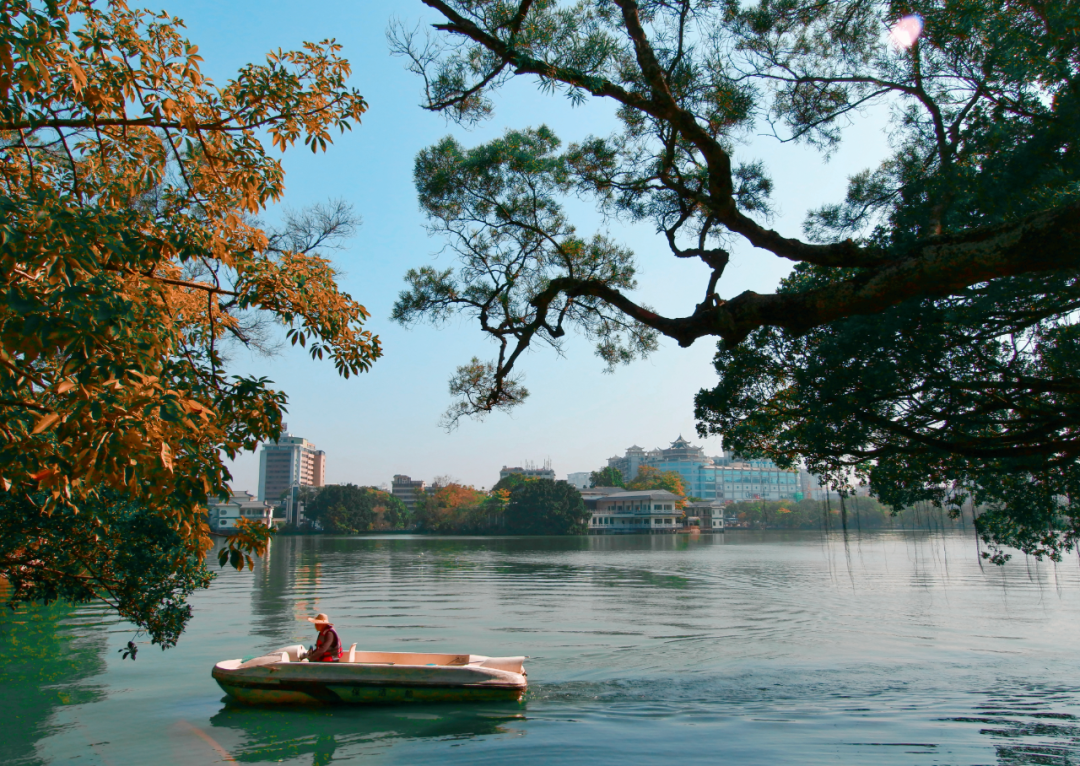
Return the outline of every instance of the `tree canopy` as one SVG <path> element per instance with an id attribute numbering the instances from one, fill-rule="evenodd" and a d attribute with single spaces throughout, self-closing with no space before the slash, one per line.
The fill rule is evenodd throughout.
<path id="1" fill-rule="evenodd" d="M 593 487 L 626 487 L 623 475 L 618 469 L 611 466 L 607 466 L 597 471 L 590 472 L 590 485 Z"/>
<path id="2" fill-rule="evenodd" d="M 457 268 L 411 270 L 394 315 L 402 323 L 471 315 L 499 348 L 495 360 L 464 365 L 452 379 L 447 422 L 516 405 L 527 395 L 516 367 L 526 348 L 541 342 L 558 347 L 573 329 L 595 340 L 601 358 L 613 365 L 652 351 L 660 335 L 686 346 L 703 337 L 717 337 L 720 386 L 697 397 L 699 430 L 724 435 L 733 449 L 790 463 L 802 457 L 839 487 L 861 472 L 888 503 L 977 504 L 984 540 L 1056 558 L 1080 536 L 1070 501 L 1078 489 L 1075 399 L 1080 390 L 1075 330 L 1080 235 L 1080 2 L 960 0 L 729 0 L 725 2 L 610 0 L 566 4 L 551 0 L 423 0 L 444 18 L 426 40 L 402 25 L 394 29 L 396 49 L 423 79 L 426 107 L 467 125 L 491 114 L 495 90 L 520 76 L 573 100 L 602 99 L 616 105 L 620 129 L 566 146 L 545 126 L 521 128 L 473 149 L 450 137 L 419 154 L 416 185 L 431 226 L 460 258 Z M 798 236 L 770 229 L 772 179 L 745 139 L 761 131 L 831 153 L 854 114 L 867 108 L 889 113 L 889 154 L 885 161 L 850 178 L 845 199 L 815 199 Z M 676 259 L 697 259 L 709 267 L 699 302 L 678 316 L 664 316 L 632 299 L 636 271 L 631 251 L 604 234 L 580 234 L 570 222 L 565 203 L 573 195 L 592 199 L 604 214 L 651 223 Z M 722 277 L 736 247 L 749 256 L 788 259 L 795 271 L 773 294 L 724 295 Z"/>
<path id="3" fill-rule="evenodd" d="M 510 473 L 500 478 L 496 484 L 492 486 L 492 493 L 500 491 L 511 492 L 519 486 L 530 480 L 530 479 L 523 474 L 517 473 Z"/>
<path id="4" fill-rule="evenodd" d="M 500 488 L 490 493 L 451 480 L 437 480 L 436 484 L 418 497 L 414 516 L 419 530 L 430 533 L 457 534 L 487 531 L 497 525 L 497 520 L 505 507 L 508 491 Z"/>
<path id="5" fill-rule="evenodd" d="M 408 525 L 411 517 L 408 509 L 401 500 L 384 491 L 371 487 L 360 487 L 352 484 L 323 486 L 305 506 L 304 515 L 319 524 L 323 531 L 334 534 L 354 534 L 365 531 L 399 529 Z"/>
<path id="6" fill-rule="evenodd" d="M 505 512 L 507 531 L 516 534 L 540 535 L 586 534 L 591 513 L 586 507 L 579 491 L 566 482 L 539 478 L 526 481 L 512 491 Z"/>
<path id="7" fill-rule="evenodd" d="M 105 603 L 119 615 L 144 628 L 153 642 L 167 648 L 177 642 L 193 611 L 185 599 L 196 590 L 207 586 L 214 577 L 183 535 L 165 517 L 129 500 L 125 495 L 106 491 L 78 505 L 62 504 L 46 517 L 40 513 L 45 497 L 0 492 L 0 561 L 4 562 L 4 576 L 10 587 L 9 601 L 47 604 L 59 599 L 72 603 Z"/>
<path id="8" fill-rule="evenodd" d="M 963 516 L 948 520 L 940 509 L 936 513 L 921 505 L 895 510 L 881 504 L 873 498 L 850 496 L 846 500 L 846 509 L 838 503 L 810 499 L 773 501 L 767 500 L 749 500 L 736 502 L 724 507 L 725 516 L 736 519 L 734 523 L 752 528 L 791 529 L 839 529 L 846 523 L 850 528 L 862 530 L 885 529 L 925 529 L 935 531 L 964 528 L 972 520 L 967 508 Z M 842 517 L 846 510 L 847 521 Z"/>
<path id="9" fill-rule="evenodd" d="M 228 342 L 259 347 L 271 322 L 318 359 L 327 354 L 344 377 L 364 371 L 382 354 L 378 339 L 363 328 L 366 309 L 336 287 L 334 266 L 320 252 L 355 226 L 349 207 L 337 203 L 285 217 L 282 228 L 268 230 L 254 217 L 284 194 L 284 170 L 262 145 L 264 136 L 283 151 L 300 140 L 313 151 L 325 150 L 334 129 L 345 130 L 367 110 L 363 97 L 345 84 L 350 68 L 333 39 L 270 53 L 264 63 L 247 65 L 220 87 L 201 74 L 198 48 L 183 37 L 179 18 L 130 9 L 120 0 L 95 2 L 10 0 L 0 7 L 0 432 L 0 489 L 6 509 L 1 537 L 23 541 L 0 552 L 0 576 L 23 583 L 13 599 L 99 593 L 163 646 L 174 642 L 178 631 L 156 628 L 155 606 L 137 607 L 138 594 L 116 595 L 112 586 L 146 587 L 148 583 L 108 574 L 141 565 L 150 580 L 168 576 L 157 564 L 174 560 L 181 591 L 190 583 L 186 561 L 201 565 L 212 544 L 205 518 L 208 499 L 229 494 L 225 460 L 279 435 L 285 397 L 264 378 L 229 375 L 222 353 Z M 224 559 L 240 567 L 267 544 L 266 528 L 247 524 L 224 551 Z M 84 529 L 63 550 L 48 542 L 70 513 Z M 128 549 L 145 543 L 153 536 L 152 555 Z M 124 531 L 133 524 L 143 531 L 129 537 Z"/>
<path id="10" fill-rule="evenodd" d="M 567 483 L 509 473 L 487 492 L 449 480 L 436 480 L 436 484 L 419 496 L 414 516 L 419 531 L 437 534 L 535 534 L 554 535 L 581 534 L 586 531 L 589 514 L 579 492 Z"/>
<path id="11" fill-rule="evenodd" d="M 639 466 L 638 472 L 634 479 L 625 486 L 629 490 L 665 490 L 677 495 L 681 498 L 678 504 L 680 508 L 684 506 L 687 499 L 687 494 L 683 477 L 676 471 L 662 471 L 654 466 Z"/>

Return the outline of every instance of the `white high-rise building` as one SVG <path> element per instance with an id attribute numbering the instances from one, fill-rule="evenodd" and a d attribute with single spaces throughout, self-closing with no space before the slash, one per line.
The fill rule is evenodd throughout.
<path id="1" fill-rule="evenodd" d="M 260 466 L 258 500 L 277 503 L 285 492 L 295 486 L 323 487 L 325 483 L 325 453 L 303 438 L 287 432 L 275 442 L 263 444 L 260 455 Z"/>

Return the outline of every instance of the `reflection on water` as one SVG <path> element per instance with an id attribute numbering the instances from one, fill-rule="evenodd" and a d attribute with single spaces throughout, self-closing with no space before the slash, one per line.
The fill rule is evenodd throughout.
<path id="1" fill-rule="evenodd" d="M 230 759 L 247 763 L 519 763 L 602 764 L 709 763 L 1058 764 L 1080 762 L 1080 696 L 1075 688 L 1080 567 L 1018 561 L 1004 569 L 979 566 L 970 536 L 888 532 L 851 536 L 846 547 L 838 535 L 740 532 L 716 537 L 654 536 L 554 538 L 281 538 L 253 573 L 226 572 L 195 602 L 196 617 L 179 647 L 163 654 L 144 650 L 136 663 L 122 663 L 114 652 L 131 634 L 88 610 L 33 610 L 0 617 L 0 763 L 26 763 L 211 763 Z M 429 650 L 529 656 L 530 689 L 524 705 L 263 709 L 229 705 L 208 675 L 213 662 L 315 638 L 306 615 L 330 613 L 344 641 L 373 649 L 397 649 L 406 644 Z"/>
<path id="2" fill-rule="evenodd" d="M 90 627 L 96 625 L 95 615 L 90 610 L 82 619 L 72 618 L 70 608 L 60 606 L 44 607 L 31 606 L 5 612 L 0 624 L 0 763 L 39 763 L 34 746 L 36 741 L 57 732 L 56 713 L 63 706 L 88 704 L 102 699 L 104 695 L 100 685 L 87 681 L 102 672 L 106 666 L 100 654 L 104 644 L 98 635 L 88 640 L 72 640 L 73 627 Z M 63 618 L 69 618 L 64 629 L 57 629 Z"/>
<path id="3" fill-rule="evenodd" d="M 949 718 L 951 722 L 980 725 L 980 732 L 994 739 L 998 762 L 1002 764 L 1073 764 L 1080 749 L 1080 726 L 1076 715 L 1052 711 L 1057 706 L 1071 706 L 1075 703 L 1076 687 L 1026 685 L 1019 688 L 1005 690 L 1000 694 L 990 694 L 983 703 L 975 706 L 976 716 Z"/>
<path id="4" fill-rule="evenodd" d="M 355 756 L 363 752 L 380 752 L 397 739 L 423 739 L 464 740 L 509 732 L 506 724 L 525 719 L 519 705 L 455 706 L 429 706 L 386 708 L 356 708 L 300 707 L 283 717 L 277 710 L 227 704 L 209 720 L 213 727 L 232 730 L 230 737 L 239 743 L 229 754 L 238 761 L 255 763 L 279 762 L 310 754 L 312 764 L 326 764 L 340 756 L 339 747 Z"/>

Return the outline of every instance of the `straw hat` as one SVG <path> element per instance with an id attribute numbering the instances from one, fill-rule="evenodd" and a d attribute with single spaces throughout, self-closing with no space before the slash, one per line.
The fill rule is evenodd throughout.
<path id="1" fill-rule="evenodd" d="M 327 615 L 323 613 L 318 613 L 314 618 L 310 617 L 306 618 L 309 622 L 316 624 L 324 624 L 331 625 L 330 621 Z"/>

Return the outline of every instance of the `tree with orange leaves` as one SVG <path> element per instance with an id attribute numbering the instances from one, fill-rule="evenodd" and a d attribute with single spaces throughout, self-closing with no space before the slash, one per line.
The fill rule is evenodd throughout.
<path id="1" fill-rule="evenodd" d="M 179 18 L 130 9 L 122 2 L 8 0 L 0 4 L 0 431 L 0 576 L 11 584 L 9 600 L 102 599 L 164 646 L 174 644 L 187 618 L 182 610 L 164 623 L 153 618 L 172 592 L 151 603 L 137 598 L 138 578 L 107 574 L 130 545 L 141 545 L 159 559 L 202 563 L 212 544 L 204 518 L 208 499 L 227 493 L 230 475 L 223 461 L 279 435 L 285 397 L 264 378 L 230 377 L 221 357 L 224 343 L 258 344 L 258 322 L 281 322 L 291 343 L 303 345 L 314 359 L 328 356 L 344 377 L 365 371 L 382 354 L 378 338 L 362 328 L 368 311 L 338 288 L 332 263 L 318 252 L 355 226 L 348 206 L 331 206 L 288 219 L 283 231 L 268 231 L 253 217 L 283 196 L 285 176 L 280 162 L 267 154 L 261 135 L 283 151 L 300 141 L 315 152 L 327 149 L 332 131 L 348 129 L 368 108 L 360 94 L 345 85 L 350 69 L 333 39 L 271 54 L 219 87 L 201 73 L 199 50 L 182 36 Z M 221 553 L 239 569 L 267 546 L 267 529 L 250 524 Z M 149 538 L 114 535 L 120 507 Z"/>
<path id="2" fill-rule="evenodd" d="M 481 490 L 456 482 L 439 480 L 434 487 L 419 498 L 414 517 L 420 530 L 431 533 L 463 533 L 476 532 L 487 526 L 488 517 L 495 510 L 492 504 L 492 496 Z"/>
<path id="3" fill-rule="evenodd" d="M 681 497 L 676 506 L 680 508 L 685 507 L 687 494 L 682 476 L 676 471 L 663 471 L 651 466 L 640 466 L 636 478 L 628 484 L 627 488 L 633 490 L 666 490 Z"/>

